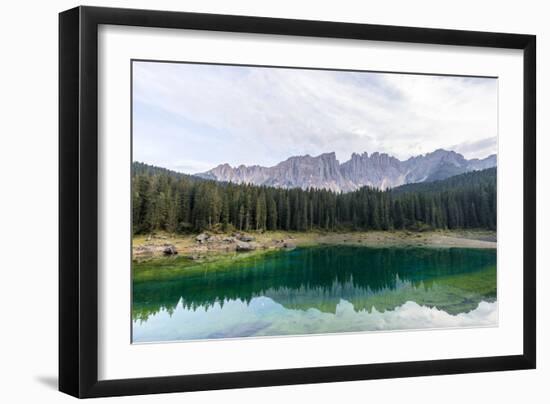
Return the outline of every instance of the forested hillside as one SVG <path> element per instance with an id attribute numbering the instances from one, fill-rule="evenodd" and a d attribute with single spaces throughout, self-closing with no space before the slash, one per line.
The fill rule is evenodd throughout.
<path id="1" fill-rule="evenodd" d="M 471 172 L 458 175 L 442 180 L 430 182 L 422 182 L 403 185 L 392 189 L 393 195 L 397 194 L 411 192 L 419 192 L 440 191 L 458 189 L 474 185 L 481 186 L 487 186 L 496 185 L 496 167 L 492 167 L 484 170 Z"/>
<path id="2" fill-rule="evenodd" d="M 303 190 L 299 188 L 287 189 L 220 182 L 205 180 L 140 163 L 134 163 L 132 181 L 133 230 L 135 234 L 164 230 L 173 233 L 197 232 L 209 229 L 232 230 L 291 230 L 304 231 L 316 229 L 325 230 L 371 230 L 449 228 L 475 228 L 496 229 L 496 168 L 470 173 L 431 183 L 413 184 L 386 191 L 365 187 L 353 192 L 341 193 L 318 189 Z"/>

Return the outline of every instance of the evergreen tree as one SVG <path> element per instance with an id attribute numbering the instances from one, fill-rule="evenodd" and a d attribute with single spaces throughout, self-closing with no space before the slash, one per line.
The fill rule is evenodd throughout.
<path id="1" fill-rule="evenodd" d="M 496 229 L 496 168 L 469 173 L 430 183 L 411 184 L 385 191 L 367 187 L 348 193 L 339 193 L 322 189 L 286 189 L 222 183 L 201 179 L 134 162 L 132 182 L 132 225 L 134 234 L 149 233 L 160 230 L 171 232 L 181 232 L 236 228 L 240 230 L 291 230 L 308 231 L 313 229 L 336 230 L 381 230 L 425 227 L 438 228 L 475 228 Z"/>

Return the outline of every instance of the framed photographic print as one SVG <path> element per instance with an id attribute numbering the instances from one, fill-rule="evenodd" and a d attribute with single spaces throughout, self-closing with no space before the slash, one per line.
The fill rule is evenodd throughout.
<path id="1" fill-rule="evenodd" d="M 536 269 L 535 216 L 535 36 L 525 35 L 174 12 L 80 7 L 60 13 L 60 325 L 59 389 L 78 398 L 522 369 L 535 368 Z"/>

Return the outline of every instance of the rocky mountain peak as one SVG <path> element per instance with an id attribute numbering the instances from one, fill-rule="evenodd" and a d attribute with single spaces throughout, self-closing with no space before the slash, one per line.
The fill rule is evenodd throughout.
<path id="1" fill-rule="evenodd" d="M 386 153 L 375 152 L 370 155 L 366 152 L 352 154 L 350 160 L 340 164 L 334 152 L 323 153 L 317 156 L 305 155 L 292 157 L 272 167 L 252 166 L 241 165 L 235 168 L 225 163 L 197 176 L 204 178 L 237 183 L 246 183 L 286 188 L 321 188 L 341 192 L 349 192 L 364 186 L 369 186 L 384 189 L 409 183 L 434 181 L 470 171 L 484 169 L 496 166 L 496 155 L 491 155 L 483 159 L 466 159 L 460 154 L 452 150 L 438 149 L 424 155 L 415 156 L 403 161 Z"/>

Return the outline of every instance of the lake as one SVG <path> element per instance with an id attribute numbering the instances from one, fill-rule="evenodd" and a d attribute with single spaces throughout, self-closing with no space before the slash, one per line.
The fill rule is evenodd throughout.
<path id="1" fill-rule="evenodd" d="M 132 318 L 134 343 L 146 342 L 290 335 L 460 327 L 497 326 L 498 317 L 495 249 L 385 247 L 377 248 L 338 245 L 296 248 L 290 251 L 275 251 L 263 254 L 237 255 L 217 262 L 196 264 L 184 257 L 170 258 L 134 264 Z"/>

